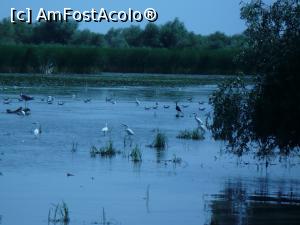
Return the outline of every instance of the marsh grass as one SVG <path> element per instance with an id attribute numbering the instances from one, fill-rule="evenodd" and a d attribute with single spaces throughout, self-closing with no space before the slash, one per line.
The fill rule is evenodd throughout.
<path id="1" fill-rule="evenodd" d="M 133 162 L 136 163 L 142 162 L 142 154 L 140 148 L 139 149 L 138 145 L 136 145 L 135 148 L 132 149 L 130 156 Z"/>
<path id="2" fill-rule="evenodd" d="M 204 140 L 204 132 L 199 129 L 196 129 L 192 130 L 186 130 L 180 131 L 178 135 L 177 136 L 178 139 L 195 140 Z"/>
<path id="3" fill-rule="evenodd" d="M 90 155 L 93 159 L 94 158 L 98 155 L 101 157 L 106 158 L 110 158 L 116 156 L 114 155 L 121 153 L 115 149 L 113 145 L 113 142 L 110 140 L 107 145 L 99 149 L 95 146 L 92 146 L 90 150 Z"/>
<path id="4" fill-rule="evenodd" d="M 53 223 L 53 224 L 60 223 L 65 224 L 65 225 L 69 223 L 70 222 L 69 211 L 67 204 L 64 202 L 60 203 L 62 204 L 59 203 L 55 205 L 51 208 L 49 209 L 48 216 L 48 224 Z"/>
<path id="5" fill-rule="evenodd" d="M 153 147 L 157 149 L 158 150 L 162 150 L 166 149 L 167 145 L 167 138 L 165 134 L 159 131 L 156 134 L 156 135 L 152 144 L 152 145 L 149 146 L 152 147 Z"/>

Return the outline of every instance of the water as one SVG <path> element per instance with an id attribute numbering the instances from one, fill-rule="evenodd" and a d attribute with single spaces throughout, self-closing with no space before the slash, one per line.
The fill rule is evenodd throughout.
<path id="1" fill-rule="evenodd" d="M 21 224 L 26 225 L 48 224 L 48 211 L 53 205 L 63 201 L 67 203 L 70 213 L 71 225 L 99 223 L 103 220 L 102 212 L 104 207 L 106 219 L 113 224 L 152 224 L 176 225 L 189 224 L 268 224 L 296 224 L 299 220 L 299 207 L 300 179 L 299 157 L 279 163 L 277 159 L 267 170 L 249 156 L 240 161 L 222 151 L 223 144 L 212 139 L 208 132 L 204 141 L 190 141 L 175 139 L 180 130 L 195 128 L 197 124 L 191 113 L 196 112 L 204 120 L 206 113 L 210 111 L 208 96 L 217 86 L 203 86 L 179 88 L 146 87 L 94 88 L 48 88 L 7 89 L 1 91 L 1 98 L 10 97 L 13 102 L 9 105 L 0 104 L 0 175 L 0 223 L 7 225 Z M 113 141 L 115 147 L 123 153 L 111 159 L 91 158 L 89 152 L 92 145 L 99 147 L 105 146 L 109 139 Z M 35 100 L 28 103 L 33 113 L 29 116 L 25 117 L 5 113 L 7 108 L 14 109 L 24 104 L 17 100 L 20 91 L 34 96 Z M 153 149 L 147 147 L 153 140 L 156 128 L 162 131 L 168 136 L 168 149 L 160 153 Z M 134 164 L 129 157 L 130 151 L 136 144 L 142 149 L 142 163 Z M 125 131 L 121 123 L 127 124 L 135 133 L 132 146 L 124 146 Z M 184 109 L 184 118 L 175 118 L 175 101 L 179 101 L 179 105 L 189 105 Z M 42 135 L 35 139 L 33 133 L 36 121 L 42 125 Z M 52 106 L 40 100 L 48 95 L 56 97 Z M 110 132 L 107 136 L 103 136 L 101 130 L 107 121 Z M 175 155 L 183 160 L 181 164 L 171 163 Z M 71 149 L 74 142 L 78 143 L 78 150 L 72 154 Z M 116 104 L 106 102 L 105 97 L 111 97 L 116 100 Z M 205 111 L 199 111 L 199 101 L 204 101 Z M 159 105 L 158 109 L 145 110 L 144 107 L 153 107 L 157 101 Z M 142 101 L 140 106 L 135 105 L 135 97 Z M 66 102 L 62 107 L 57 104 L 58 100 Z M 92 98 L 91 102 L 83 103 L 86 98 Z M 278 217 L 270 216 L 275 209 Z M 164 109 L 162 105 L 170 105 L 170 109 Z M 67 172 L 75 175 L 68 177 Z M 193 102 L 187 101 L 192 96 Z"/>

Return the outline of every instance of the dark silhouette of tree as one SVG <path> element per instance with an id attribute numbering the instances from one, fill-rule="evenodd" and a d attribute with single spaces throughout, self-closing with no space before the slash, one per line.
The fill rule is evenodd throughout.
<path id="1" fill-rule="evenodd" d="M 253 149 L 258 157 L 267 159 L 271 156 L 282 155 L 287 156 L 299 150 L 300 142 L 300 109 L 299 105 L 300 101 L 300 78 L 299 74 L 300 70 L 300 3 L 296 0 L 277 0 L 271 5 L 264 4 L 263 1 L 258 0 L 248 3 L 244 3 L 241 10 L 241 17 L 247 22 L 247 29 L 245 33 L 247 40 L 244 51 L 240 58 L 242 62 L 252 68 L 258 74 L 258 78 L 252 90 L 247 89 L 241 79 L 219 85 L 219 90 L 215 92 L 211 99 L 214 109 L 214 119 L 211 127 L 215 138 L 228 141 L 231 152 L 240 156 L 244 153 Z"/>

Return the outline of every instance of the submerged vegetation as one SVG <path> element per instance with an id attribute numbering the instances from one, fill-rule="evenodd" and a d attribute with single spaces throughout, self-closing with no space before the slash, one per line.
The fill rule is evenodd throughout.
<path id="1" fill-rule="evenodd" d="M 204 138 L 204 132 L 200 129 L 195 129 L 191 131 L 190 130 L 186 130 L 180 131 L 178 135 L 177 134 L 177 138 L 181 139 L 194 140 L 203 140 Z"/>
<path id="2" fill-rule="evenodd" d="M 49 223 L 55 224 L 60 223 L 66 225 L 70 222 L 69 211 L 67 204 L 64 202 L 60 203 L 62 204 L 59 203 L 55 205 L 51 208 L 49 209 L 48 216 L 48 223 L 51 224 Z"/>

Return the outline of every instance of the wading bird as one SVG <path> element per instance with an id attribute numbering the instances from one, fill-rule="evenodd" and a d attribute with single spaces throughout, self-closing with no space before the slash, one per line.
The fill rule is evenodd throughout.
<path id="1" fill-rule="evenodd" d="M 52 104 L 54 100 L 55 99 L 51 96 L 48 96 L 47 98 L 47 102 L 48 104 Z"/>
<path id="2" fill-rule="evenodd" d="M 129 128 L 128 125 L 124 124 L 122 124 L 125 128 L 125 130 L 128 136 L 133 136 L 135 134 L 132 129 Z"/>
<path id="3" fill-rule="evenodd" d="M 151 107 L 156 110 L 157 108 L 158 110 L 158 105 L 159 105 L 157 101 L 155 105 L 156 106 Z"/>
<path id="4" fill-rule="evenodd" d="M 205 131 L 206 129 L 206 128 L 202 120 L 198 117 L 196 113 L 194 113 L 194 117 L 198 125 L 198 127 Z"/>
<path id="5" fill-rule="evenodd" d="M 20 97 L 25 103 L 25 108 L 27 108 L 27 101 L 30 101 L 35 99 L 32 97 L 21 93 L 20 96 Z"/>
<path id="6" fill-rule="evenodd" d="M 181 109 L 178 105 L 178 102 L 176 102 L 176 108 L 175 108 L 177 112 L 176 117 L 179 117 L 181 113 L 182 115 L 183 113 Z"/>
<path id="7" fill-rule="evenodd" d="M 36 139 L 42 132 L 41 125 L 38 123 L 33 123 L 37 125 L 37 126 L 34 130 L 33 132 Z"/>
<path id="8" fill-rule="evenodd" d="M 139 106 L 141 104 L 139 100 L 136 98 L 135 101 L 136 105 Z"/>
<path id="9" fill-rule="evenodd" d="M 130 146 L 132 145 L 132 141 L 131 137 L 135 134 L 132 129 L 129 128 L 128 125 L 124 124 L 121 125 L 125 127 L 126 136 L 124 138 L 124 146 L 126 146 L 126 141 L 127 137 L 130 142 Z"/>
<path id="10" fill-rule="evenodd" d="M 104 136 L 106 135 L 109 130 L 108 127 L 107 123 L 106 122 L 105 127 L 103 127 L 101 131 L 102 131 Z"/>

